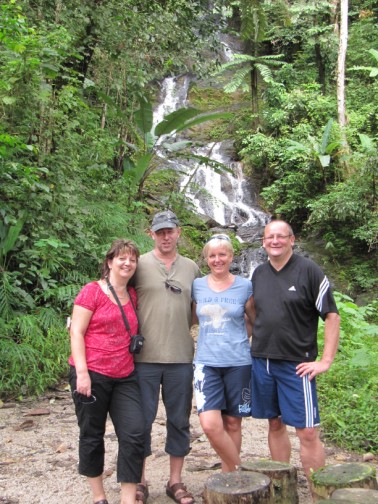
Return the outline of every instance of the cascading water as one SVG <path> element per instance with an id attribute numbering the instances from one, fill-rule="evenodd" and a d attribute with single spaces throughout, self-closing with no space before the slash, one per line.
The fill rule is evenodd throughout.
<path id="1" fill-rule="evenodd" d="M 200 148 L 193 149 L 193 153 L 201 156 L 205 156 L 228 167 L 232 172 L 216 173 L 211 167 L 201 164 L 169 162 L 186 175 L 181 179 L 181 189 L 192 202 L 198 214 L 207 219 L 213 220 L 215 228 L 232 228 L 241 242 L 251 243 L 257 241 L 261 234 L 262 229 L 269 220 L 269 216 L 260 210 L 255 201 L 255 195 L 250 183 L 244 177 L 241 163 L 234 160 L 232 141 L 212 143 Z M 167 78 L 162 83 L 160 103 L 154 112 L 154 126 L 162 121 L 164 116 L 186 105 L 190 80 L 189 76 L 181 76 L 177 78 Z M 244 249 L 242 254 L 235 262 L 234 271 L 244 276 L 251 277 L 254 268 L 262 261 L 261 250 L 252 247 Z M 229 50 L 226 57 L 229 58 Z M 159 144 L 163 143 L 161 138 Z M 228 49 L 228 45 L 224 44 Z"/>
<path id="2" fill-rule="evenodd" d="M 182 76 L 165 78 L 162 84 L 160 94 L 160 102 L 154 111 L 153 118 L 153 124 L 154 126 L 163 120 L 164 116 L 178 109 L 187 105 L 187 100 L 190 78 L 187 74 Z"/>
<path id="3" fill-rule="evenodd" d="M 241 163 L 232 160 L 232 145 L 228 142 L 211 143 L 198 152 L 230 168 L 232 172 L 217 173 L 207 165 L 196 166 L 189 169 L 189 173 L 182 178 L 181 186 L 185 188 L 185 193 L 192 201 L 198 214 L 208 219 L 212 219 L 219 227 L 234 229 L 240 241 L 250 243 L 257 241 L 261 235 L 262 229 L 269 220 L 269 216 L 259 209 L 255 202 L 251 185 L 244 177 Z M 251 247 L 243 251 L 236 267 L 243 276 L 251 276 L 254 268 L 261 262 L 260 251 Z"/>

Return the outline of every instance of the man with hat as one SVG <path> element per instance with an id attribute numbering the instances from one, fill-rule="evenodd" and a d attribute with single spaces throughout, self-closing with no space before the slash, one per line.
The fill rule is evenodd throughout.
<path id="1" fill-rule="evenodd" d="M 150 234 L 155 243 L 154 249 L 140 257 L 135 278 L 135 285 L 138 297 L 138 315 L 141 333 L 145 339 L 143 349 L 135 358 L 146 419 L 146 439 L 145 458 L 151 454 L 151 431 L 157 412 L 161 386 L 166 415 L 167 434 L 165 448 L 170 457 L 170 476 L 166 489 L 167 495 L 180 504 L 192 504 L 194 500 L 192 494 L 188 492 L 182 481 L 182 470 L 185 456 L 190 452 L 189 418 L 192 404 L 192 392 L 194 343 L 190 333 L 191 317 L 191 289 L 193 280 L 200 276 L 200 270 L 193 261 L 180 255 L 177 251 L 177 244 L 181 231 L 177 217 L 171 210 L 158 212 L 153 218 Z M 148 496 L 148 489 L 144 470 L 142 480 L 138 486 L 137 503 L 145 503 Z"/>

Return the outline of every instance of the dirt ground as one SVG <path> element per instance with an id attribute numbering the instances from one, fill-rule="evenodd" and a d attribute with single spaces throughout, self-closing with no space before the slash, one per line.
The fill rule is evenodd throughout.
<path id="1" fill-rule="evenodd" d="M 21 402 L 0 404 L 0 504 L 37 504 L 41 503 L 58 504 L 91 504 L 91 498 L 86 480 L 77 473 L 78 451 L 78 428 L 70 395 L 67 387 L 64 385 L 56 390 L 50 392 L 37 401 L 27 400 Z M 197 503 L 202 503 L 201 495 L 206 479 L 219 469 L 219 461 L 202 432 L 194 405 L 191 418 L 192 432 L 192 449 L 185 462 L 184 480 L 189 490 L 193 492 Z M 153 430 L 153 455 L 148 458 L 147 467 L 150 494 L 149 503 L 166 504 L 174 502 L 165 495 L 165 487 L 168 477 L 168 456 L 164 453 L 165 431 L 165 422 L 164 411 L 161 404 Z M 243 435 L 242 460 L 246 461 L 262 458 L 270 458 L 266 440 L 267 426 L 265 421 L 248 418 L 243 421 Z M 106 436 L 106 453 L 105 483 L 109 504 L 119 503 L 119 486 L 116 481 L 115 465 L 117 448 L 117 442 L 112 424 L 109 421 Z M 290 430 L 293 449 L 292 463 L 298 468 L 298 491 L 300 504 L 306 504 L 311 502 L 304 475 L 300 468 L 297 439 L 294 432 Z M 341 451 L 331 446 L 326 446 L 327 463 L 362 460 L 362 457 Z"/>

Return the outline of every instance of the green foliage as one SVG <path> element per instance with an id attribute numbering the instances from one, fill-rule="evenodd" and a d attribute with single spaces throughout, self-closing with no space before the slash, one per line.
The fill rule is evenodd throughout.
<path id="1" fill-rule="evenodd" d="M 252 56 L 241 54 L 235 54 L 232 60 L 223 64 L 218 71 L 219 75 L 230 69 L 236 67 L 240 67 L 235 70 L 230 81 L 225 84 L 224 89 L 226 93 L 232 93 L 240 88 L 244 91 L 248 91 L 250 83 L 249 79 L 251 71 L 254 67 L 258 70 L 264 82 L 269 83 L 273 82 L 273 76 L 270 67 L 278 66 L 284 64 L 280 61 L 281 55 Z"/>
<path id="2" fill-rule="evenodd" d="M 327 123 L 318 141 L 314 136 L 310 135 L 302 141 L 297 141 L 292 138 L 279 140 L 260 134 L 249 136 L 242 142 L 247 145 L 241 152 L 256 171 L 258 171 L 272 183 L 261 191 L 261 195 L 268 206 L 274 213 L 282 216 L 294 224 L 299 225 L 309 217 L 309 205 L 317 194 L 322 194 L 328 185 L 335 181 L 337 174 L 335 167 L 331 162 L 337 152 L 340 142 L 331 140 L 332 118 Z"/>
<path id="3" fill-rule="evenodd" d="M 38 2 L 8 0 L 0 6 L 0 336 L 1 395 L 7 396 L 39 393 L 67 370 L 68 338 L 63 322 L 81 285 L 98 276 L 98 267 L 112 239 L 122 236 L 133 238 L 143 252 L 151 248 L 151 241 L 146 232 L 148 216 L 158 208 L 171 207 L 179 215 L 184 227 L 179 250 L 197 261 L 208 231 L 192 214 L 193 209 L 177 189 L 179 174 L 162 165 L 157 155 L 157 145 L 170 160 L 188 156 L 193 162 L 208 163 L 206 156 L 193 156 L 190 147 L 206 139 L 218 140 L 233 135 L 246 173 L 261 181 L 266 210 L 290 219 L 295 226 L 323 238 L 332 263 L 339 266 L 349 290 L 365 290 L 370 296 L 376 287 L 377 213 L 377 192 L 378 82 L 375 76 L 377 38 L 375 9 L 370 2 L 355 2 L 350 11 L 347 69 L 348 154 L 338 149 L 339 131 L 328 121 L 337 115 L 335 84 L 338 41 L 335 34 L 332 2 L 262 2 L 245 0 L 228 3 L 213 1 L 211 11 L 203 0 L 152 2 L 133 0 Z M 338 409 L 338 398 L 332 396 L 352 375 L 361 373 L 364 379 L 354 400 L 363 420 L 373 412 L 366 383 L 376 392 L 376 379 L 368 361 L 368 374 L 360 366 L 367 346 L 369 355 L 376 355 L 375 341 L 351 328 L 340 353 L 350 349 L 352 372 L 341 370 L 330 393 L 333 415 Z M 198 78 L 190 94 L 194 108 L 175 112 L 153 130 L 152 105 L 163 77 L 191 72 Z M 218 13 L 231 12 L 232 30 L 239 30 L 250 54 L 237 57 L 223 68 L 231 90 L 250 77 L 247 93 L 225 94 L 213 71 L 221 65 L 215 51 L 219 45 L 218 30 L 227 28 Z M 233 110 L 233 121 L 214 120 L 211 110 Z M 342 319 L 362 320 L 361 309 L 349 306 Z M 174 139 L 174 131 L 185 131 L 189 139 Z M 365 316 L 376 322 L 376 307 Z M 353 423 L 356 441 L 362 430 Z M 375 432 L 364 435 L 369 440 L 377 437 Z M 208 89 L 208 75 L 216 88 Z M 213 162 L 212 169 L 223 170 L 221 165 Z M 253 113 L 246 103 L 252 97 Z"/>
<path id="4" fill-rule="evenodd" d="M 378 325 L 367 321 L 373 319 L 377 320 L 377 303 L 362 307 L 358 307 L 348 296 L 337 293 L 335 295 L 341 318 L 341 330 L 339 350 L 333 364 L 327 373 L 320 375 L 317 379 L 322 415 L 323 434 L 326 438 L 344 448 L 360 452 L 370 451 L 378 454 L 378 427 L 376 406 L 378 394 L 378 379 L 376 371 L 376 364 L 378 357 Z M 323 327 L 318 331 L 321 338 Z"/>
<path id="5" fill-rule="evenodd" d="M 5 398 L 28 396 L 44 392 L 46 388 L 55 384 L 64 373 L 68 372 L 67 358 L 69 354 L 69 336 L 62 319 L 56 315 L 55 311 L 50 309 L 41 309 L 33 314 L 21 315 L 7 323 L 0 321 L 0 397 Z"/>
<path id="6" fill-rule="evenodd" d="M 369 77 L 370 77 L 374 78 L 378 76 L 378 68 L 377 66 L 373 67 L 360 66 L 350 67 L 349 71 L 359 71 L 361 70 L 365 72 L 369 72 Z M 373 57 L 377 64 L 378 64 L 378 51 L 374 49 L 369 49 L 368 51 Z"/>
<path id="7" fill-rule="evenodd" d="M 193 143 L 188 140 L 175 142 L 175 134 L 207 122 L 219 119 L 226 119 L 232 117 L 231 113 L 223 112 L 202 112 L 194 108 L 181 108 L 165 116 L 161 122 L 153 126 L 153 113 L 151 103 L 142 101 L 139 109 L 135 114 L 136 124 L 142 135 L 143 140 L 142 149 L 135 148 L 137 153 L 126 159 L 127 169 L 124 173 L 125 178 L 132 178 L 138 185 L 138 198 L 142 199 L 143 188 L 147 178 L 160 166 L 157 162 L 160 152 L 164 150 L 168 161 L 171 156 L 192 159 L 198 158 L 201 163 L 223 170 L 228 170 L 227 167 L 204 156 L 199 157 L 190 152 L 190 148 Z"/>
<path id="8" fill-rule="evenodd" d="M 338 129 L 330 117 L 336 117 L 335 95 L 325 94 L 322 86 L 314 83 L 311 68 L 305 69 L 302 64 L 304 58 L 304 54 L 275 71 L 275 82 L 264 91 L 261 113 L 261 127 L 255 132 L 249 131 L 247 119 L 237 133 L 236 145 L 241 145 L 239 152 L 250 173 L 262 183 L 262 205 L 271 213 L 291 221 L 297 231 L 303 230 L 324 240 L 333 264 L 339 264 L 339 274 L 343 276 L 351 292 L 355 294 L 372 288 L 376 292 L 376 274 L 366 274 L 376 269 L 377 231 L 377 151 L 376 140 L 378 133 L 377 86 L 375 81 L 367 86 L 365 77 L 362 72 L 353 72 L 353 80 L 348 81 L 347 106 L 349 121 L 346 131 L 350 148 L 349 152 L 344 152 Z M 362 253 L 363 260 L 368 261 L 366 268 L 360 269 L 358 259 Z M 352 46 L 353 62 L 357 67 L 357 48 Z"/>
<path id="9" fill-rule="evenodd" d="M 113 240 L 122 236 L 134 239 L 142 252 L 151 248 L 151 242 L 145 231 L 147 224 L 146 211 L 155 211 L 142 199 L 138 199 L 138 182 L 151 166 L 154 142 L 169 130 L 166 121 L 158 135 L 153 133 L 151 96 L 157 95 L 157 82 L 168 74 L 196 70 L 199 75 L 214 65 L 203 60 L 202 50 L 213 51 L 216 47 L 214 13 L 206 10 L 201 1 L 171 0 L 162 4 L 130 0 L 99 2 L 69 0 L 60 4 L 9 0 L 0 9 L 0 192 L 0 295 L 1 395 L 40 393 L 66 370 L 69 345 L 63 321 L 71 309 L 74 298 L 83 284 L 97 277 L 104 254 Z M 176 113 L 175 129 L 192 128 L 208 119 L 197 112 L 181 120 Z M 182 212 L 185 203 L 175 185 L 165 203 L 175 206 Z M 174 156 L 188 145 L 172 141 L 164 147 Z M 136 159 L 139 153 L 140 169 L 130 178 L 131 164 L 127 161 Z"/>
<path id="10" fill-rule="evenodd" d="M 192 105 L 196 108 L 207 111 L 211 110 L 218 109 L 225 107 L 229 107 L 233 103 L 233 99 L 230 95 L 225 93 L 222 89 L 216 89 L 209 87 L 205 87 L 197 85 L 191 85 L 189 92 L 189 100 Z"/>

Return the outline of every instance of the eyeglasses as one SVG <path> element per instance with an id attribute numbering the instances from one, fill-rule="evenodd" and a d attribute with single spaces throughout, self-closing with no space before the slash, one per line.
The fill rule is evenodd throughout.
<path id="1" fill-rule="evenodd" d="M 231 240 L 229 236 L 224 234 L 217 234 L 219 235 L 214 235 L 210 237 L 207 241 L 207 243 L 212 240 L 214 239 L 225 240 L 229 242 L 231 242 Z"/>
<path id="2" fill-rule="evenodd" d="M 278 234 L 274 234 L 276 235 L 270 235 L 261 239 L 264 241 L 272 241 L 275 239 L 278 241 L 283 241 L 292 236 L 293 236 L 292 234 L 284 235 Z"/>
<path id="3" fill-rule="evenodd" d="M 179 287 L 172 285 L 167 281 L 165 281 L 165 285 L 166 289 L 170 289 L 172 293 L 178 294 L 182 293 L 182 289 Z"/>
<path id="4" fill-rule="evenodd" d="M 78 392 L 77 391 L 75 389 L 73 393 L 79 403 L 86 405 L 92 404 L 96 402 L 97 398 L 92 394 L 89 396 L 87 396 Z"/>

